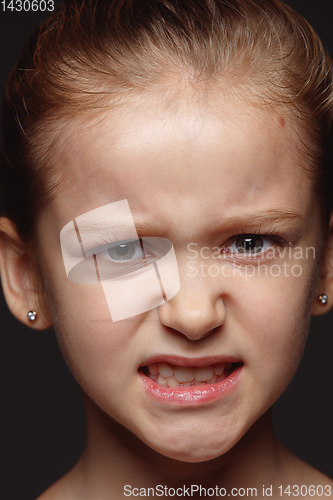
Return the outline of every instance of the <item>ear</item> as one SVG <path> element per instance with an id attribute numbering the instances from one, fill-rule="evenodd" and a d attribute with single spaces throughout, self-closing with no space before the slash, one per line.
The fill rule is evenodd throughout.
<path id="1" fill-rule="evenodd" d="M 15 317 L 24 324 L 34 329 L 39 330 L 47 329 L 52 325 L 52 321 L 42 293 L 42 286 L 39 286 L 35 263 L 29 250 L 23 243 L 17 232 L 15 225 L 8 218 L 2 217 L 0 220 L 0 240 L 1 244 L 0 253 L 0 265 L 1 279 L 4 295 L 9 308 Z M 27 313 L 32 310 L 37 311 L 37 318 L 35 322 L 31 322 L 28 318 Z"/>
<path id="2" fill-rule="evenodd" d="M 330 222 L 329 232 L 323 252 L 320 275 L 317 285 L 312 307 L 312 315 L 320 315 L 329 311 L 333 305 L 333 213 Z M 328 300 L 326 304 L 322 303 L 318 297 L 324 294 L 327 295 Z"/>

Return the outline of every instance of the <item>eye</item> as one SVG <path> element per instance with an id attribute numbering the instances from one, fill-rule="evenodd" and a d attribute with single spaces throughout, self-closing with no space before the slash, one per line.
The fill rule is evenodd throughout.
<path id="1" fill-rule="evenodd" d="M 133 256 L 135 253 L 136 248 L 136 244 L 132 242 L 124 244 L 119 244 L 119 245 L 108 249 L 107 252 L 110 257 L 115 260 L 130 260 Z M 141 251 L 141 255 L 142 257 L 142 253 Z"/>
<path id="2" fill-rule="evenodd" d="M 258 254 L 262 253 L 266 251 L 274 245 L 272 238 L 258 234 L 242 234 L 235 237 L 231 243 L 226 246 L 223 250 L 226 253 L 239 255 L 246 256 L 254 256 Z"/>
<path id="3" fill-rule="evenodd" d="M 68 277 L 73 283 L 88 284 L 95 284 L 101 281 L 117 278 L 117 279 L 139 271 L 144 271 L 145 268 L 150 269 L 155 262 L 168 254 L 172 248 L 172 242 L 166 238 L 156 237 L 145 237 L 144 239 L 124 240 L 112 242 L 97 246 L 89 249 L 87 257 L 75 265 L 68 273 Z"/>
<path id="4" fill-rule="evenodd" d="M 127 262 L 131 260 L 147 258 L 146 251 L 144 256 L 142 250 L 142 249 L 139 241 L 131 241 L 133 242 L 120 243 L 119 245 L 113 246 L 105 250 L 102 254 L 107 260 L 116 261 L 120 263 L 123 262 Z"/>
<path id="5" fill-rule="evenodd" d="M 235 239 L 235 244 L 238 252 L 244 254 L 248 253 L 252 254 L 261 252 L 264 246 L 263 238 L 259 235 L 240 235 Z"/>

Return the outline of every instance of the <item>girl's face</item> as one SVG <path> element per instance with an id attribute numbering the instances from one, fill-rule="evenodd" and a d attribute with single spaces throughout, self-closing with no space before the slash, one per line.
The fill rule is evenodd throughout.
<path id="1" fill-rule="evenodd" d="M 47 298 L 63 353 L 79 384 L 96 405 L 158 452 L 175 459 L 194 462 L 211 459 L 228 451 L 272 404 L 287 386 L 297 368 L 305 341 L 311 304 L 317 277 L 320 235 L 319 209 L 310 181 L 302 168 L 294 125 L 288 117 L 251 107 L 244 103 L 212 99 L 199 103 L 189 99 L 164 105 L 162 96 L 150 96 L 114 111 L 109 111 L 99 120 L 81 127 L 76 123 L 69 126 L 62 139 L 60 167 L 65 174 L 64 189 L 58 193 L 39 222 L 40 267 L 44 277 Z M 180 289 L 172 299 L 155 309 L 117 322 L 112 321 L 101 284 L 78 284 L 70 282 L 65 271 L 59 236 L 62 227 L 73 219 L 94 209 L 121 200 L 128 201 L 139 238 L 161 237 L 170 239 L 175 249 L 180 277 Z M 170 368 L 177 377 L 196 378 L 191 384 L 169 389 L 159 374 L 170 374 Z M 203 373 L 211 376 L 211 383 L 202 383 Z M 100 220 L 100 233 L 105 234 Z"/>

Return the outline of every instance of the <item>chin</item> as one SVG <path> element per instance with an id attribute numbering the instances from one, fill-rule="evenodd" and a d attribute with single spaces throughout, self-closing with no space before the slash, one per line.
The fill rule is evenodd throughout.
<path id="1" fill-rule="evenodd" d="M 220 448 L 216 446 L 216 444 L 212 447 L 198 443 L 192 442 L 190 446 L 186 449 L 179 447 L 179 449 L 167 447 L 158 447 L 160 448 L 155 450 L 159 452 L 159 453 L 171 459 L 176 460 L 181 462 L 194 463 L 198 463 L 207 461 L 212 460 L 224 454 L 228 450 L 223 447 Z"/>
<path id="2" fill-rule="evenodd" d="M 234 439 L 230 436 L 225 436 L 225 432 L 221 432 L 220 439 L 217 439 L 217 435 L 216 430 L 213 425 L 209 433 L 205 432 L 201 432 L 195 429 L 190 432 L 183 431 L 181 432 L 174 432 L 170 437 L 170 433 L 162 435 L 164 439 L 151 439 L 145 440 L 146 444 L 160 454 L 177 461 L 192 463 L 202 462 L 214 459 L 222 455 L 231 449 L 238 439 Z"/>

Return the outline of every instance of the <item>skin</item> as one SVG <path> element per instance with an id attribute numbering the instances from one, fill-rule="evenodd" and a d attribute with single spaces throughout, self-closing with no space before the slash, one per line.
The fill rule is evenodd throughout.
<path id="1" fill-rule="evenodd" d="M 322 248 L 319 206 L 311 183 L 300 164 L 297 139 L 291 118 L 234 100 L 219 100 L 213 94 L 200 102 L 190 95 L 171 106 L 159 94 L 141 97 L 115 111 L 109 110 L 92 122 L 70 125 L 66 130 L 66 148 L 61 151 L 61 165 L 66 165 L 66 181 L 38 222 L 38 267 L 43 278 L 45 293 L 42 297 L 34 285 L 28 265 L 32 258 L 27 251 L 22 258 L 14 259 L 9 246 L 4 245 L 0 262 L 5 296 L 14 314 L 27 324 L 26 311 L 37 306 L 38 298 L 43 304 L 44 320 L 39 319 L 34 328 L 44 328 L 53 323 L 64 355 L 83 392 L 88 431 L 87 446 L 77 466 L 64 478 L 43 495 L 41 499 L 108 498 L 123 498 L 124 483 L 146 488 L 160 483 L 175 487 L 185 484 L 231 487 L 258 487 L 260 497 L 263 484 L 273 484 L 276 492 L 279 484 L 333 484 L 329 480 L 285 450 L 273 437 L 269 409 L 293 377 L 304 347 L 310 313 L 319 314 L 325 311 L 317 302 L 318 292 L 333 294 L 332 255 Z M 112 323 L 101 285 L 77 285 L 67 279 L 60 249 L 59 232 L 72 219 L 93 209 L 123 199 L 128 199 L 139 236 L 159 236 L 171 239 L 176 252 L 182 286 L 176 296 L 158 308 L 126 320 Z M 235 391 L 224 399 L 197 408 L 164 404 L 151 398 L 141 384 L 137 369 L 150 357 L 161 354 L 195 357 L 229 355 L 243 362 L 241 378 Z M 261 261 L 269 267 L 301 265 L 302 275 L 259 276 L 256 266 L 253 276 L 245 278 L 246 262 L 232 253 L 234 237 L 242 233 L 269 233 L 273 231 L 285 238 L 288 249 L 315 247 L 315 258 L 277 257 Z M 241 271 L 232 276 L 210 276 L 207 271 L 191 277 L 188 266 L 190 241 L 199 247 L 223 247 L 221 267 Z M 5 218 L 1 227 L 15 240 L 15 230 Z M 139 231 L 141 222 L 152 224 L 152 230 Z M 208 251 L 207 265 L 217 263 Z M 325 260 L 319 276 L 319 255 Z M 268 238 L 266 242 L 277 250 L 276 242 Z M 261 220 L 271 212 L 270 220 Z M 277 210 L 288 215 L 276 215 Z"/>

